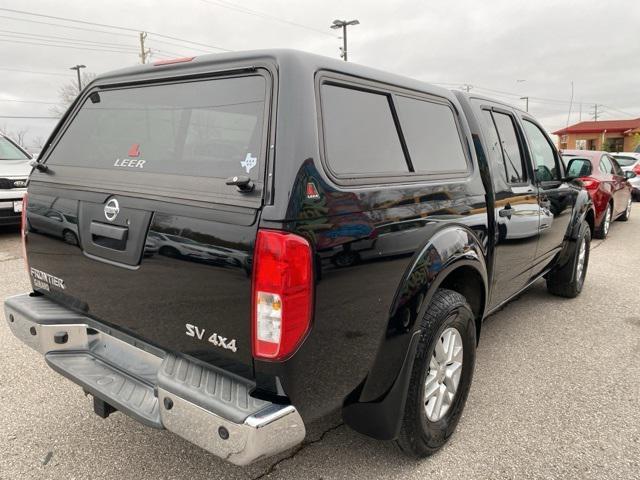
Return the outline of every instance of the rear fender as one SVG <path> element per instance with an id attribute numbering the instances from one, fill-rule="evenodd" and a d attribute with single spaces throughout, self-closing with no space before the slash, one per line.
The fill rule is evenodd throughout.
<path id="1" fill-rule="evenodd" d="M 568 227 L 560 254 L 554 268 L 558 269 L 566 265 L 568 261 L 572 259 L 573 245 L 578 238 L 582 223 L 585 221 L 590 225 L 592 236 L 594 232 L 596 213 L 593 203 L 587 191 L 582 188 L 578 193 L 573 211 L 571 220 Z"/>
<path id="2" fill-rule="evenodd" d="M 484 315 L 488 284 L 484 250 L 475 234 L 463 225 L 440 224 L 432 226 L 426 244 L 413 258 L 397 290 L 390 312 L 388 326 L 369 374 L 360 386 L 347 398 L 343 407 L 343 417 L 345 422 L 357 431 L 375 438 L 387 440 L 397 437 L 400 427 L 416 349 L 421 333 L 420 320 L 424 315 L 436 290 L 455 272 L 463 268 L 469 268 L 482 279 L 483 292 L 481 305 L 476 313 L 479 322 Z"/>

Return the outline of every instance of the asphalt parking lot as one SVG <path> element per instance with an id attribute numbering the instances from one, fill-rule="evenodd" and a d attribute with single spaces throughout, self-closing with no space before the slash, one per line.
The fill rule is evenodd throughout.
<path id="1" fill-rule="evenodd" d="M 44 478 L 229 479 L 282 478 L 330 479 L 339 478 L 443 478 L 450 479 L 487 478 L 603 478 L 628 479 L 640 477 L 640 294 L 637 281 L 640 262 L 640 204 L 628 223 L 614 223 L 607 241 L 594 241 L 586 285 L 581 297 L 570 301 L 548 295 L 543 282 L 487 320 L 482 333 L 473 385 L 462 420 L 450 443 L 439 454 L 422 461 L 407 460 L 390 444 L 373 441 L 346 428 L 337 417 L 313 426 L 303 447 L 246 468 L 232 466 L 167 432 L 149 429 L 118 413 L 104 421 L 92 413 L 90 398 L 84 396 L 81 389 L 49 369 L 40 356 L 14 339 L 0 313 L 0 479 Z M 0 229 L 0 299 L 29 290 L 17 229 Z"/>

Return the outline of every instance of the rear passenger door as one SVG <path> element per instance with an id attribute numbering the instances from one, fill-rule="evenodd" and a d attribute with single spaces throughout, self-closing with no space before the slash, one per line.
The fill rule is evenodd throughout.
<path id="1" fill-rule="evenodd" d="M 539 231 L 539 209 L 536 188 L 531 179 L 531 172 L 526 168 L 523 137 L 513 112 L 498 106 L 482 105 L 482 123 L 488 150 L 488 159 L 491 170 L 495 195 L 495 215 L 497 226 L 493 282 L 491 296 L 491 306 L 495 306 L 507 299 L 524 287 L 531 277 L 530 270 L 533 263 Z"/>
<path id="2" fill-rule="evenodd" d="M 528 146 L 528 154 L 534 170 L 534 178 L 538 188 L 538 198 L 540 209 L 540 234 L 536 254 L 536 264 L 532 273 L 536 274 L 542 272 L 550 263 L 561 248 L 571 219 L 573 207 L 577 196 L 577 190 L 564 181 L 564 168 L 554 145 L 542 129 L 532 118 L 524 116 L 522 120 Z"/>
<path id="3" fill-rule="evenodd" d="M 629 198 L 628 192 L 627 181 L 622 170 L 615 159 L 609 155 L 606 155 L 610 166 L 610 174 L 612 183 L 614 202 L 614 216 L 616 216 L 623 213 L 626 209 Z"/>

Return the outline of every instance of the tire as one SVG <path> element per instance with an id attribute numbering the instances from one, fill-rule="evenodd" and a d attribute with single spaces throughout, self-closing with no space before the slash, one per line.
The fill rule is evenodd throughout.
<path id="1" fill-rule="evenodd" d="M 591 235 L 589 225 L 583 220 L 576 242 L 571 245 L 571 251 L 569 255 L 570 260 L 565 265 L 549 274 L 546 281 L 548 291 L 552 294 L 568 298 L 575 298 L 581 293 L 587 273 L 590 250 Z M 581 249 L 584 245 L 584 251 Z"/>
<path id="2" fill-rule="evenodd" d="M 343 251 L 338 254 L 332 258 L 332 262 L 335 266 L 339 268 L 343 268 L 351 266 L 355 264 L 360 260 L 358 254 L 350 251 Z"/>
<path id="3" fill-rule="evenodd" d="M 625 211 L 619 218 L 620 221 L 628 221 L 630 217 L 632 205 L 632 198 L 631 195 L 628 201 L 627 207 Z"/>
<path id="4" fill-rule="evenodd" d="M 179 257 L 180 253 L 176 248 L 168 246 L 164 246 L 159 249 L 159 254 L 165 256 L 173 258 Z"/>
<path id="5" fill-rule="evenodd" d="M 438 289 L 431 301 L 421 323 L 422 330 L 411 375 L 400 433 L 396 443 L 403 452 L 412 457 L 423 458 L 437 452 L 448 440 L 453 433 L 462 413 L 470 389 L 475 362 L 476 338 L 476 329 L 474 315 L 465 298 L 457 292 L 445 289 Z M 438 416 L 437 408 L 438 394 L 431 396 L 425 401 L 426 382 L 428 381 L 432 391 L 439 392 L 452 385 L 455 375 L 443 378 L 441 369 L 436 370 L 438 351 L 441 359 L 446 355 L 443 338 L 451 339 L 452 334 L 456 342 L 455 347 L 462 345 L 461 358 L 453 356 L 451 364 L 447 363 L 447 368 L 455 369 L 457 363 L 461 364 L 458 384 L 448 406 L 440 411 Z M 442 398 L 446 398 L 451 392 L 446 392 Z"/>
<path id="6" fill-rule="evenodd" d="M 64 230 L 63 233 L 63 238 L 64 242 L 70 245 L 74 245 L 74 246 L 78 245 L 78 239 L 74 232 L 73 232 L 69 230 Z"/>
<path id="7" fill-rule="evenodd" d="M 607 235 L 608 235 L 613 215 L 613 207 L 610 202 L 607 207 L 607 210 L 600 226 L 595 230 L 594 237 L 598 239 L 606 239 Z"/>

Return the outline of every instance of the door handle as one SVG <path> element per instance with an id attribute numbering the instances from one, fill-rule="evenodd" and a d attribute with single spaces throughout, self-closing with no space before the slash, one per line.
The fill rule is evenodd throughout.
<path id="1" fill-rule="evenodd" d="M 514 209 L 510 207 L 506 207 L 500 210 L 499 211 L 499 216 L 502 217 L 506 217 L 510 219 L 513 213 L 514 213 Z"/>
<path id="2" fill-rule="evenodd" d="M 90 233 L 95 236 L 108 238 L 119 241 L 124 241 L 127 239 L 128 229 L 127 227 L 118 226 L 114 225 L 109 225 L 104 223 L 92 221 L 90 227 Z"/>

